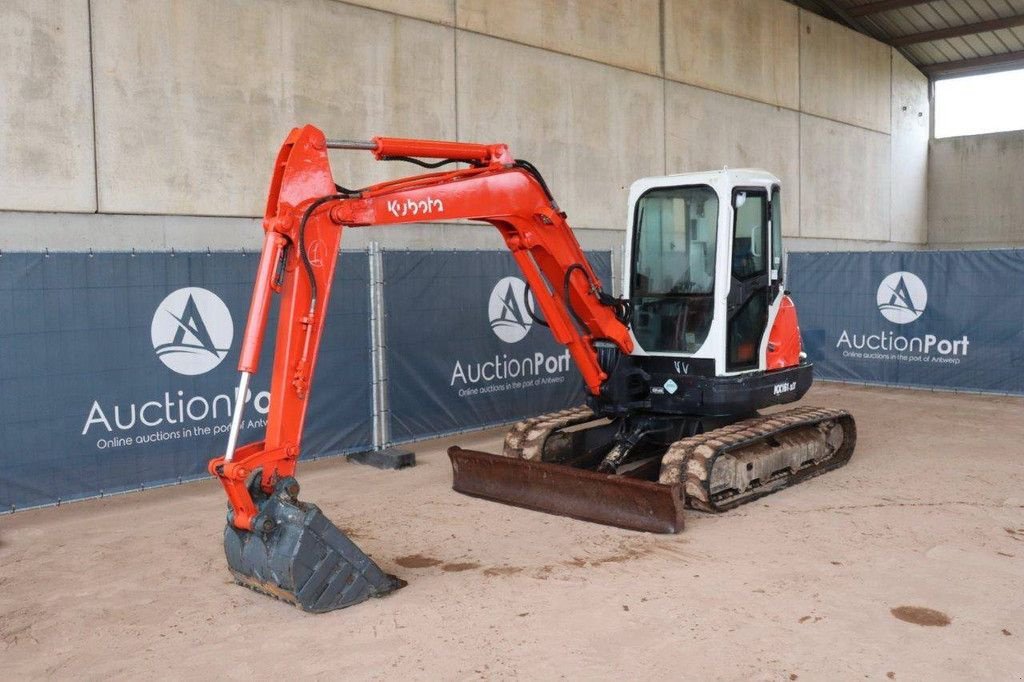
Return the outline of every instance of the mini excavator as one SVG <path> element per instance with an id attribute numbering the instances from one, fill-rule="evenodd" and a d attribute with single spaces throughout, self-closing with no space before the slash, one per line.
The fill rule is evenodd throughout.
<path id="1" fill-rule="evenodd" d="M 336 258 L 310 258 L 313 244 L 319 254 L 337 254 L 343 228 L 434 221 L 471 220 L 496 227 L 525 278 L 537 310 L 532 313 L 566 347 L 583 377 L 587 405 L 520 421 L 509 429 L 502 454 L 450 448 L 455 491 L 554 514 L 648 532 L 673 533 L 683 529 L 683 507 L 718 513 L 847 463 L 856 443 L 855 421 L 845 410 L 807 407 L 758 411 L 800 400 L 812 384 L 812 366 L 803 354 L 795 307 L 784 289 L 780 181 L 761 170 L 726 170 L 640 179 L 631 185 L 622 298 L 606 293 L 539 171 L 527 161 L 514 159 L 507 146 L 378 137 L 366 142 L 329 139 L 309 125 L 291 131 L 277 156 L 263 225 L 265 236 L 239 359 L 240 379 L 225 456 L 212 459 L 208 470 L 220 480 L 230 500 L 224 542 L 229 568 L 238 582 L 316 613 L 346 607 L 396 590 L 406 583 L 384 572 L 314 505 L 300 500 L 294 475 Z M 281 297 L 265 440 L 237 446 L 248 381 L 256 371 L 274 293 Z M 327 155 L 330 149 L 366 150 L 380 160 L 413 162 L 432 171 L 352 190 L 335 184 Z M 454 170 L 436 171 L 445 164 L 464 164 Z"/>

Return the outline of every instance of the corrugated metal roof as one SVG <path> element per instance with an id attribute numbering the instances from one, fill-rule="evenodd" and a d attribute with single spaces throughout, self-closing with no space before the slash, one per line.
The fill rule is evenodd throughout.
<path id="1" fill-rule="evenodd" d="M 1024 67 L 1024 0 L 789 0 L 795 4 L 839 22 L 897 48 L 910 61 L 932 78 L 939 78 L 1005 70 Z"/>

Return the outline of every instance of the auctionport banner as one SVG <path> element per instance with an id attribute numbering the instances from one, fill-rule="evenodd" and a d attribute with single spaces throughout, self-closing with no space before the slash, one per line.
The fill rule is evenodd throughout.
<path id="1" fill-rule="evenodd" d="M 391 441 L 398 442 L 498 424 L 583 403 L 584 396 L 582 380 L 566 349 L 554 341 L 550 331 L 530 318 L 533 303 L 517 265 L 507 252 L 383 252 L 386 353 Z M 611 291 L 610 253 L 587 254 L 606 290 Z"/>
<path id="2" fill-rule="evenodd" d="M 236 367 L 258 256 L 226 253 L 128 254 L 5 254 L 0 255 L 0 512 L 175 482 L 205 475 L 207 461 L 225 448 L 237 378 Z M 369 449 L 372 436 L 367 255 L 355 253 L 341 255 L 304 435 L 304 456 L 316 456 Z M 274 334 L 268 331 L 259 375 L 252 381 L 240 442 L 261 439 L 269 401 L 269 381 Z M 276 309 L 269 324 L 275 329 Z"/>
<path id="3" fill-rule="evenodd" d="M 1024 250 L 979 251 L 816 253 L 792 253 L 789 257 L 789 286 L 797 307 L 805 348 L 819 378 L 858 382 L 1024 395 Z"/>

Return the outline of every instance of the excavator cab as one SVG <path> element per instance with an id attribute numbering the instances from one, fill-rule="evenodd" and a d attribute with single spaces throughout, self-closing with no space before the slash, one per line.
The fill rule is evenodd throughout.
<path id="1" fill-rule="evenodd" d="M 771 405 L 799 400 L 811 385 L 811 366 L 801 362 L 800 339 L 792 303 L 784 293 L 780 180 L 766 171 L 741 169 L 640 179 L 631 186 L 628 232 L 624 259 L 622 291 L 631 308 L 630 330 L 635 346 L 626 370 L 620 359 L 611 369 L 613 387 L 615 373 L 630 372 L 629 395 L 609 392 L 594 404 L 600 412 L 629 403 L 643 403 L 643 409 L 713 417 L 745 415 Z M 691 390 L 698 386 L 703 390 L 699 401 Z"/>
<path id="2" fill-rule="evenodd" d="M 766 335 L 782 302 L 781 200 L 779 179 L 763 171 L 725 170 L 717 172 L 644 179 L 633 183 L 630 198 L 632 210 L 625 259 L 623 290 L 632 305 L 631 329 L 638 348 L 634 354 L 703 360 L 706 372 L 714 363 L 714 375 L 768 368 Z"/>

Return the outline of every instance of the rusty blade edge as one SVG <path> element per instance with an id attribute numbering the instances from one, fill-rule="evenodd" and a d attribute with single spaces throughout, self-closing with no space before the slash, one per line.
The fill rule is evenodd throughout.
<path id="1" fill-rule="evenodd" d="M 299 606 L 299 601 L 297 597 L 293 592 L 268 581 L 264 581 L 237 571 L 233 569 L 229 569 L 235 580 L 240 585 L 246 587 L 255 591 L 278 599 L 291 604 L 295 606 Z"/>
<path id="2" fill-rule="evenodd" d="M 669 486 L 647 481 L 605 474 L 553 464 L 511 458 L 453 446 L 448 451 L 453 470 L 453 489 L 461 493 L 524 508 L 627 529 L 657 533 L 679 533 L 683 528 L 684 497 L 680 485 Z"/>

